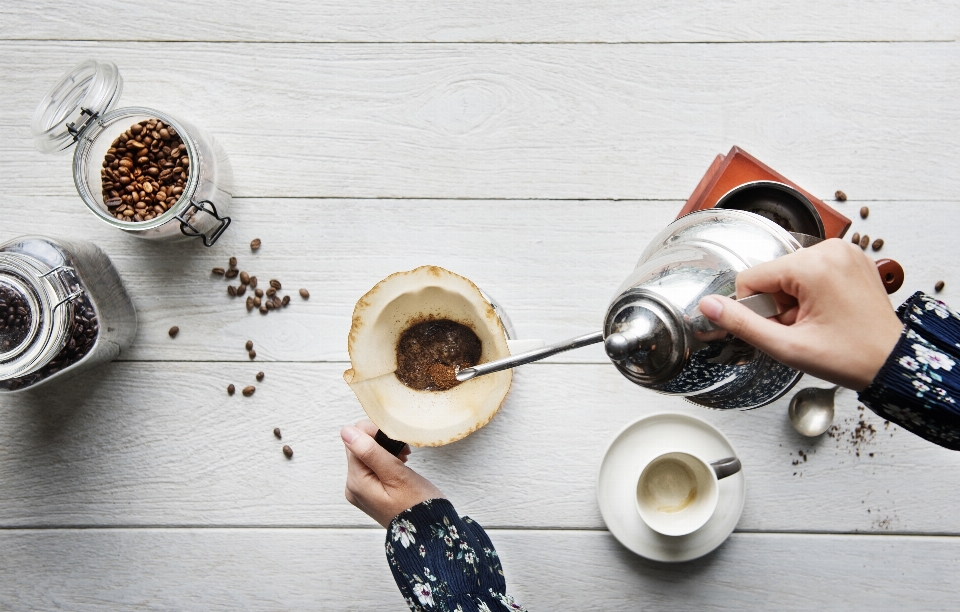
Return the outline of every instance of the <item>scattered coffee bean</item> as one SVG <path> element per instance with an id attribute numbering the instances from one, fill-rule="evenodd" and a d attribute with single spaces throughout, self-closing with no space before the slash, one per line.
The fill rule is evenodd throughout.
<path id="1" fill-rule="evenodd" d="M 225 271 L 225 269 L 221 267 L 215 267 L 212 269 L 212 273 L 216 275 L 224 275 Z"/>
<path id="2" fill-rule="evenodd" d="M 230 396 L 234 395 L 235 391 L 235 387 L 232 383 L 227 386 L 227 392 Z"/>
<path id="3" fill-rule="evenodd" d="M 287 445 L 283 445 L 283 452 L 284 454 L 288 459 L 292 457 L 294 453 L 291 447 Z"/>
<path id="4" fill-rule="evenodd" d="M 855 244 L 859 245 L 860 241 L 860 235 L 857 231 L 852 235 L 851 242 Z"/>
<path id="5" fill-rule="evenodd" d="M 275 279 L 271 279 L 269 282 L 270 285 L 273 289 L 278 290 L 282 289 L 282 285 L 279 281 Z"/>
<path id="6" fill-rule="evenodd" d="M 271 286 L 268 290 L 267 288 L 266 294 L 268 297 L 272 297 L 276 295 L 276 289 L 272 287 Z"/>
<path id="7" fill-rule="evenodd" d="M 869 213 L 869 208 L 865 206 L 862 206 L 860 210 L 860 214 L 861 218 L 865 219 L 868 217 Z"/>
<path id="8" fill-rule="evenodd" d="M 285 307 L 289 305 L 291 299 L 289 295 L 282 297 L 281 303 L 283 307 Z"/>
<path id="9" fill-rule="evenodd" d="M 186 152 L 186 147 L 176 130 L 157 119 L 148 119 L 133 125 L 114 140 L 105 155 L 101 171 L 102 197 L 109 213 L 121 221 L 132 222 L 149 221 L 165 213 L 178 202 L 188 182 L 189 158 Z"/>
<path id="10" fill-rule="evenodd" d="M 254 307 L 254 297 L 249 295 L 246 299 L 246 303 L 245 304 L 248 311 L 252 310 Z"/>
<path id="11" fill-rule="evenodd" d="M 282 439 L 281 432 L 279 428 L 275 428 L 273 431 L 274 434 L 277 439 Z"/>
<path id="12" fill-rule="evenodd" d="M 261 240 L 258 238 L 256 238 L 250 242 L 250 247 L 252 250 L 256 250 L 260 248 L 261 244 Z"/>
<path id="13" fill-rule="evenodd" d="M 255 276 L 251 276 L 249 282 L 249 286 L 250 284 L 251 288 L 256 288 L 257 286 L 257 277 Z"/>
<path id="14" fill-rule="evenodd" d="M 257 373 L 255 377 L 258 382 L 262 381 L 263 380 L 265 376 L 264 372 L 261 371 Z"/>
<path id="15" fill-rule="evenodd" d="M 872 247 L 873 251 L 879 251 L 882 247 L 884 243 L 883 239 L 878 238 L 872 243 Z"/>
<path id="16" fill-rule="evenodd" d="M 861 237 L 860 244 L 860 248 L 865 250 L 870 243 L 870 240 L 868 235 L 864 235 Z"/>
<path id="17" fill-rule="evenodd" d="M 177 326 L 173 326 L 168 330 L 168 334 L 171 338 L 175 338 L 179 332 L 179 327 Z"/>
<path id="18" fill-rule="evenodd" d="M 265 315 L 268 311 L 268 307 L 267 309 L 266 306 L 261 306 L 259 309 L 260 313 Z"/>
<path id="19" fill-rule="evenodd" d="M 225 271 L 225 277 L 229 279 L 231 279 L 237 277 L 240 271 L 234 268 L 232 268 Z"/>
<path id="20" fill-rule="evenodd" d="M 835 193 L 835 200 L 843 202 L 847 200 L 847 196 L 844 191 L 838 190 Z"/>
<path id="21" fill-rule="evenodd" d="M 304 299 L 309 299 L 310 295 L 309 291 L 304 288 L 300 288 L 299 291 L 300 296 Z"/>
<path id="22" fill-rule="evenodd" d="M 236 257 L 230 257 L 229 260 L 229 267 L 234 269 L 237 265 L 238 261 Z"/>
<path id="23" fill-rule="evenodd" d="M 252 349 L 248 351 L 248 356 L 251 360 L 255 359 L 256 355 L 256 351 Z"/>
<path id="24" fill-rule="evenodd" d="M 940 292 L 942 291 L 945 285 L 944 280 L 940 280 L 936 282 L 935 287 L 935 292 L 939 293 Z"/>
<path id="25" fill-rule="evenodd" d="M 253 299 L 253 303 L 254 307 L 259 308 L 261 307 L 261 297 L 254 297 Z"/>
<path id="26" fill-rule="evenodd" d="M 257 288 L 254 292 L 256 297 L 263 297 L 264 293 L 265 292 L 261 289 Z"/>
<path id="27" fill-rule="evenodd" d="M 242 394 L 246 397 L 250 397 L 255 393 L 256 389 L 254 386 L 250 385 L 251 386 L 247 386 L 242 390 Z"/>
<path id="28" fill-rule="evenodd" d="M 242 296 L 246 291 L 247 285 L 243 284 L 241 284 L 237 287 L 236 291 L 236 295 L 238 296 Z"/>
<path id="29" fill-rule="evenodd" d="M 254 344 L 252 340 L 248 340 L 245 344 L 245 348 L 248 352 L 249 351 L 253 349 Z"/>
<path id="30" fill-rule="evenodd" d="M 231 297 L 235 297 L 237 295 L 237 291 L 235 287 L 231 285 L 230 284 L 227 288 L 227 292 Z"/>

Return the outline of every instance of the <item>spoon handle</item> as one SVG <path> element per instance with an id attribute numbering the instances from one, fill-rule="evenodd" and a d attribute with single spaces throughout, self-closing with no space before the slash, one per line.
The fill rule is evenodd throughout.
<path id="1" fill-rule="evenodd" d="M 603 331 L 597 331 L 526 352 L 460 370 L 456 375 L 458 381 L 463 382 L 473 378 L 515 367 L 543 359 L 556 354 L 597 343 L 603 342 Z"/>

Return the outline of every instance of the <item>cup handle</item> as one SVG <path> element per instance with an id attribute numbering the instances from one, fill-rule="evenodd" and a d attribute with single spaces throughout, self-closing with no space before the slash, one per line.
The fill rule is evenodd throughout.
<path id="1" fill-rule="evenodd" d="M 393 455 L 398 457 L 406 446 L 406 442 L 395 440 L 389 437 L 382 431 L 382 430 L 378 430 L 375 436 L 375 441 L 382 447 Z"/>
<path id="2" fill-rule="evenodd" d="M 718 480 L 722 479 L 737 473 L 740 471 L 742 466 L 740 460 L 736 457 L 730 457 L 713 462 L 710 464 L 714 471 Z"/>

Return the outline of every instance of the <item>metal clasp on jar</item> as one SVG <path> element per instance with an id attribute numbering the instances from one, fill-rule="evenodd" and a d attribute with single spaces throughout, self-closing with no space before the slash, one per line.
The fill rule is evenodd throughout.
<path id="1" fill-rule="evenodd" d="M 93 122 L 99 117 L 99 113 L 83 107 L 81 107 L 81 116 L 85 117 L 78 125 L 71 122 L 66 125 L 66 129 L 71 135 L 74 142 L 78 141 L 90 125 Z"/>
<path id="2" fill-rule="evenodd" d="M 197 202 L 191 202 L 187 208 L 181 213 L 174 217 L 181 222 L 180 228 L 182 233 L 187 236 L 196 237 L 200 237 L 206 247 L 210 247 L 216 242 L 231 223 L 231 218 L 227 216 L 220 217 L 214 204 L 208 200 Z M 209 236 L 205 234 L 192 225 L 187 219 L 188 215 L 191 221 L 194 215 L 192 211 L 203 212 L 214 217 L 219 223 L 215 230 Z"/>
<path id="3" fill-rule="evenodd" d="M 74 300 L 83 295 L 83 290 L 80 285 L 79 279 L 77 278 L 75 269 L 66 265 L 60 265 L 41 275 L 41 278 L 46 278 L 57 273 L 64 286 L 67 295 L 59 301 L 53 307 L 54 310 L 64 304 Z"/>

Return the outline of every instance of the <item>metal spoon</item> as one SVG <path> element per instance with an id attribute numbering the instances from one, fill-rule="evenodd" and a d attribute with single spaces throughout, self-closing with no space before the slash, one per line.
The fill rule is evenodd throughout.
<path id="1" fill-rule="evenodd" d="M 829 389 L 813 388 L 805 388 L 796 393 L 789 404 L 789 419 L 795 430 L 802 435 L 810 437 L 815 437 L 823 434 L 830 426 L 833 421 L 835 413 L 835 395 L 840 386 L 835 386 Z"/>

